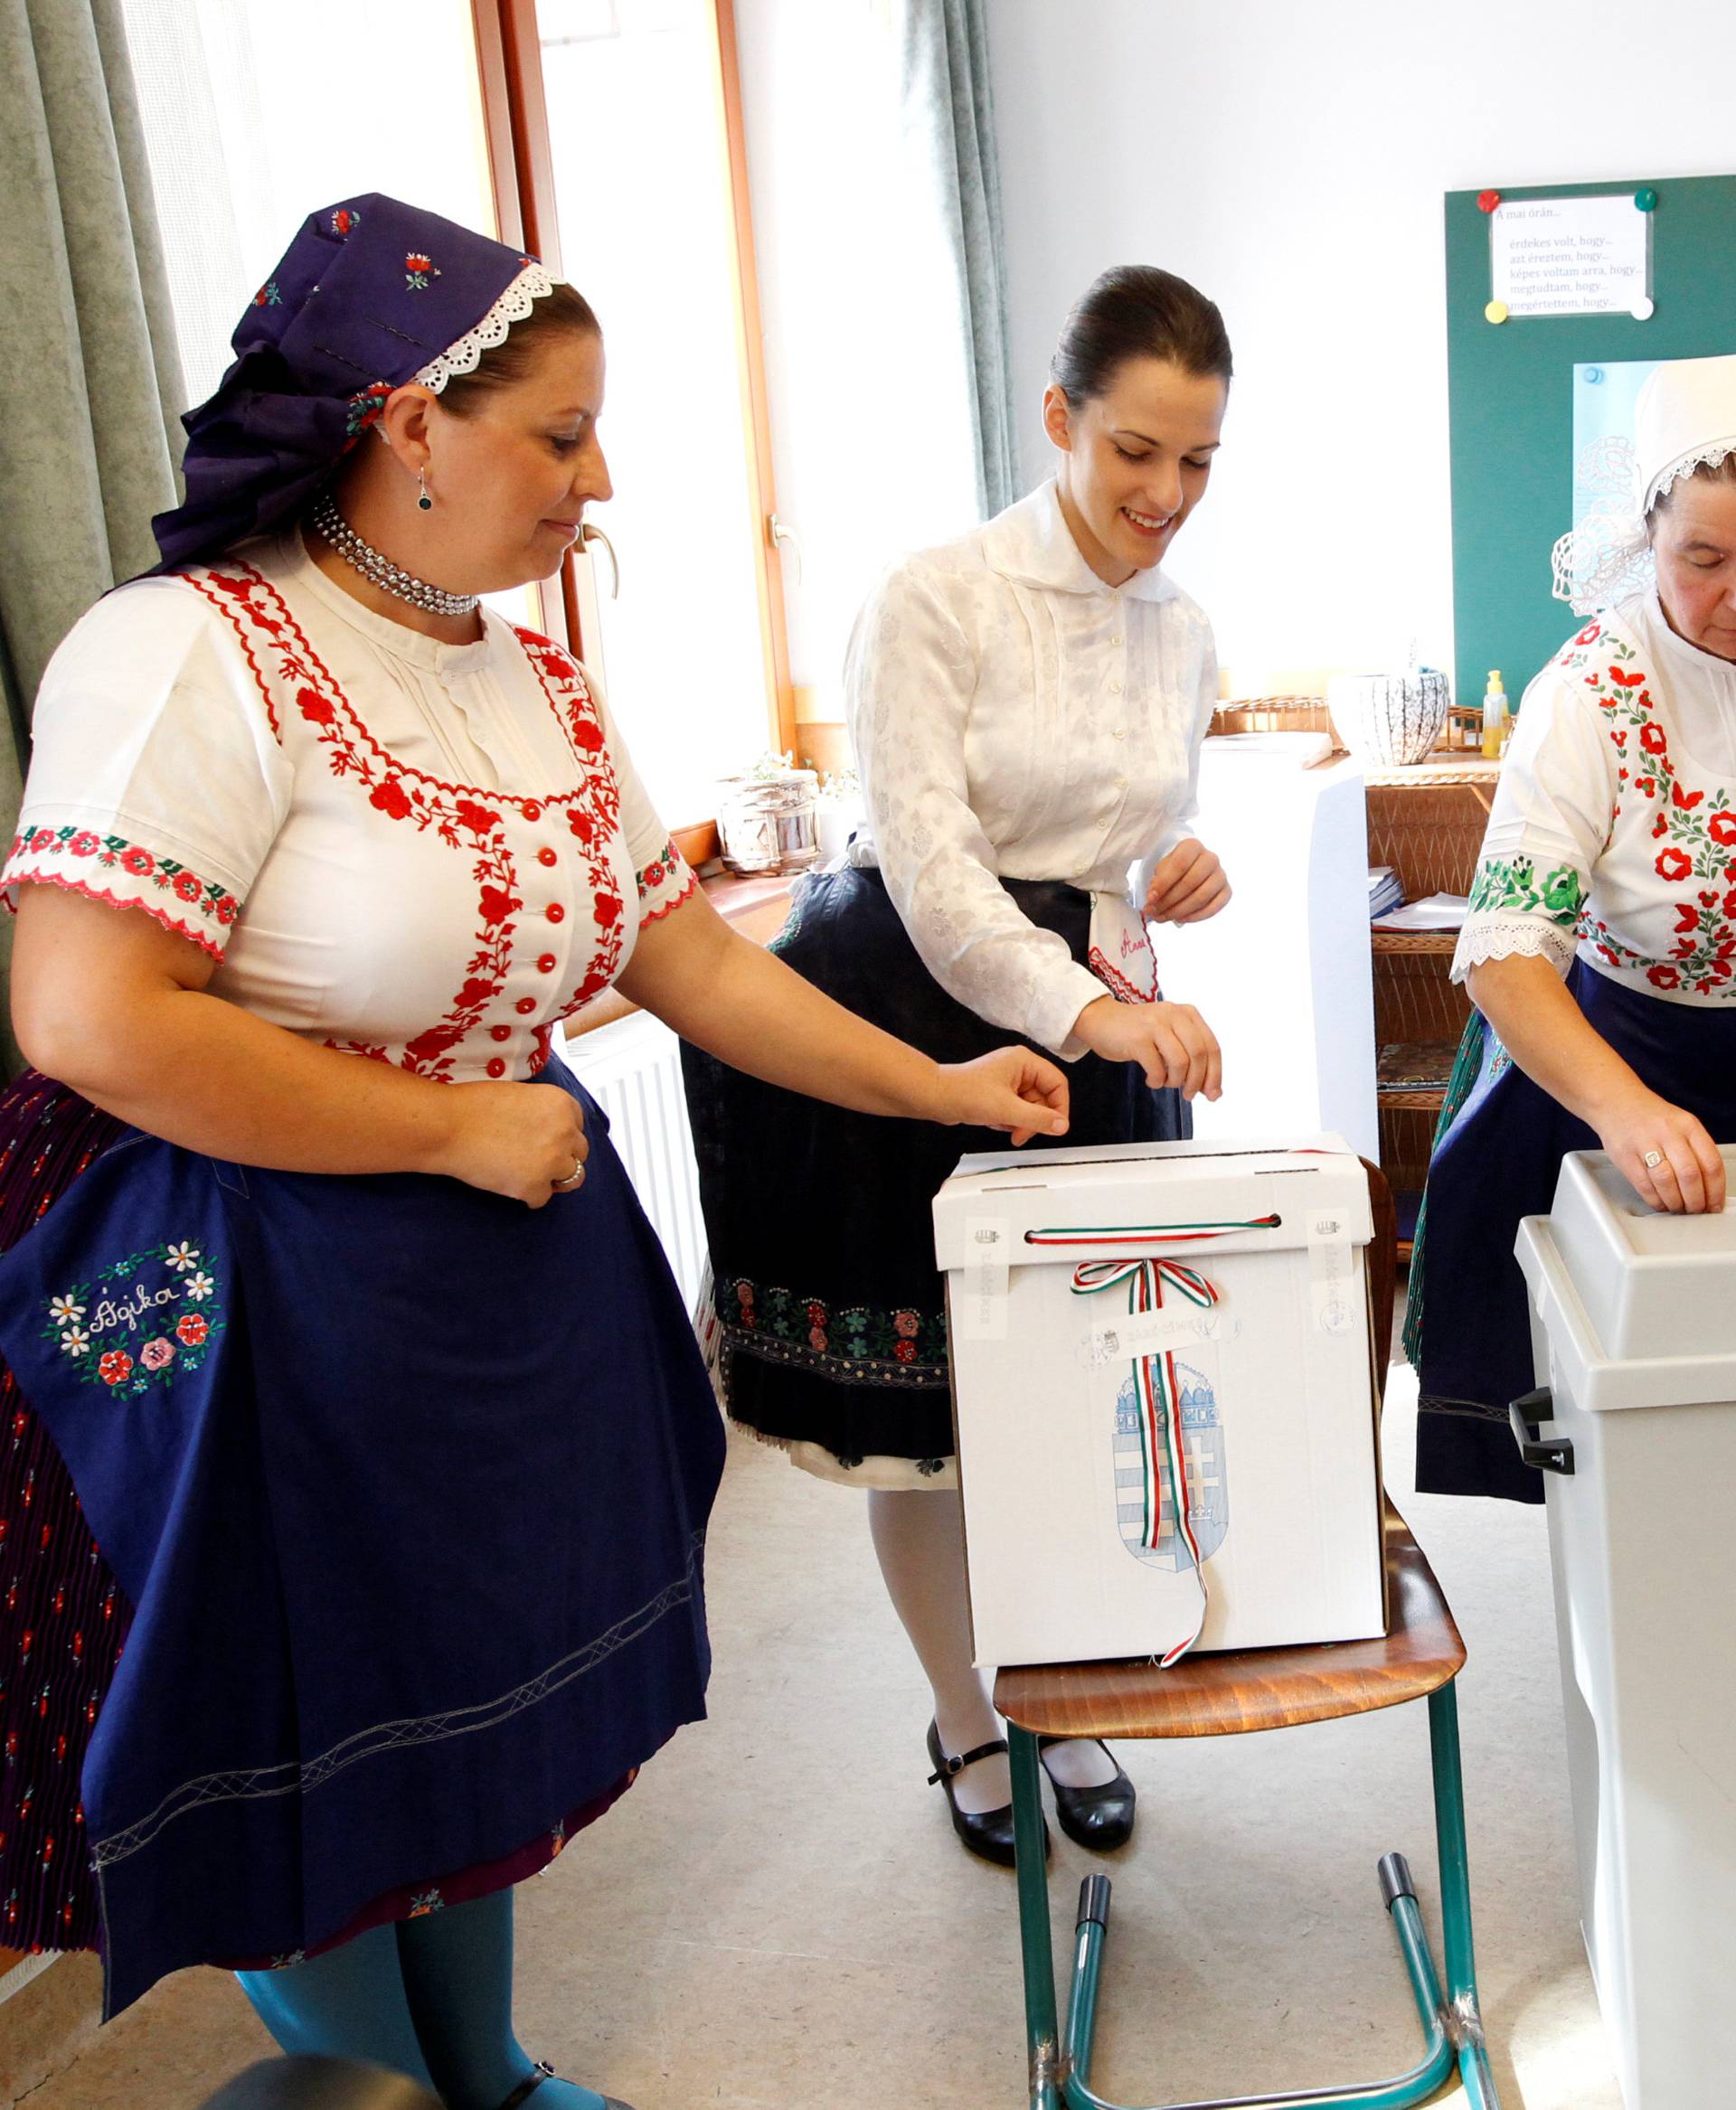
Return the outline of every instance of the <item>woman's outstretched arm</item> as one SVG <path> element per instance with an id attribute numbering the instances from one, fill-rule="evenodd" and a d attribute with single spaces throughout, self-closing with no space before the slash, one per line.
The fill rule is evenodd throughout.
<path id="1" fill-rule="evenodd" d="M 1515 955 L 1487 959 L 1468 969 L 1467 992 L 1521 1069 L 1547 1093 L 1596 1131 L 1603 1146 L 1641 1197 L 1654 1207 L 1675 1212 L 1718 1211 L 1725 1205 L 1725 1175 L 1718 1147 L 1698 1118 L 1656 1093 L 1587 1022 L 1549 957 Z M 1661 1154 L 1658 1164 L 1647 1167 L 1645 1156 L 1654 1150 Z"/>
<path id="2" fill-rule="evenodd" d="M 859 1018 L 818 991 L 766 950 L 734 933 L 696 889 L 676 909 L 643 928 L 618 988 L 694 1045 L 764 1081 L 860 1111 L 1006 1130 L 1018 1144 L 1036 1134 L 1060 1135 L 1067 1126 L 1067 1083 L 1059 1066 L 1024 1049 L 1006 1048 L 967 1064 L 941 1065 Z"/>

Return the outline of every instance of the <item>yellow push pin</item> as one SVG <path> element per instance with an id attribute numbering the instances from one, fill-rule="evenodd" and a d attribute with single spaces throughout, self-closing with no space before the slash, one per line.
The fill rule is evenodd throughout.
<path id="1" fill-rule="evenodd" d="M 1509 309 L 1506 303 L 1497 300 L 1492 300 L 1486 306 L 1485 314 L 1486 321 L 1493 325 L 1504 324 L 1509 317 Z"/>

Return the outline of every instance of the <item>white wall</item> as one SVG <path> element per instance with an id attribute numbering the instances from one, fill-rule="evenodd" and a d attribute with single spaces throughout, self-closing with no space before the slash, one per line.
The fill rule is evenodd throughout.
<path id="1" fill-rule="evenodd" d="M 988 0 L 989 28 L 1007 235 L 1014 377 L 1026 482 L 1049 473 L 1037 411 L 1052 343 L 1070 302 L 1109 263 L 1144 260 L 1179 271 L 1222 305 L 1239 368 L 1222 453 L 1207 504 L 1184 531 L 1172 569 L 1212 617 L 1233 693 L 1265 693 L 1323 669 L 1388 663 L 1416 637 L 1431 664 L 1453 664 L 1441 193 L 1449 189 L 1727 174 L 1736 169 L 1736 8 L 1727 0 L 1676 0 L 1651 14 L 1613 0 Z"/>

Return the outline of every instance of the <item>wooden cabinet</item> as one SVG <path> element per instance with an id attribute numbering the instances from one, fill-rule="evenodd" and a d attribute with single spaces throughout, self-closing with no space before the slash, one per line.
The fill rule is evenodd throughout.
<path id="1" fill-rule="evenodd" d="M 1405 1255 L 1451 1061 L 1471 1006 L 1462 987 L 1448 979 L 1458 933 L 1400 934 L 1371 931 L 1376 1041 L 1380 1133 L 1382 1166 L 1400 1202 L 1401 1252 Z M 1468 894 L 1500 763 L 1471 755 L 1443 755 L 1434 761 L 1366 774 L 1368 862 L 1393 867 L 1408 900 L 1438 891 Z M 1439 1082 L 1420 1089 L 1390 1080 L 1420 1075 L 1439 1076 Z"/>

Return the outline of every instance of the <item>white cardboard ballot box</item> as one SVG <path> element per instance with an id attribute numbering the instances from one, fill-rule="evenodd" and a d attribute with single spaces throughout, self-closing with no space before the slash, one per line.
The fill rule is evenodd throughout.
<path id="1" fill-rule="evenodd" d="M 981 1665 L 1164 1655 L 1190 1640 L 1210 1651 L 1366 1638 L 1386 1631 L 1378 1453 L 1378 1365 L 1371 1346 L 1365 1253 L 1373 1230 L 1365 1171 L 1339 1136 L 1280 1146 L 1197 1141 L 965 1157 L 934 1202 L 938 1263 L 948 1275 L 953 1385 L 976 1656 Z M 1186 1512 L 1176 1510 L 1177 1456 Z"/>

